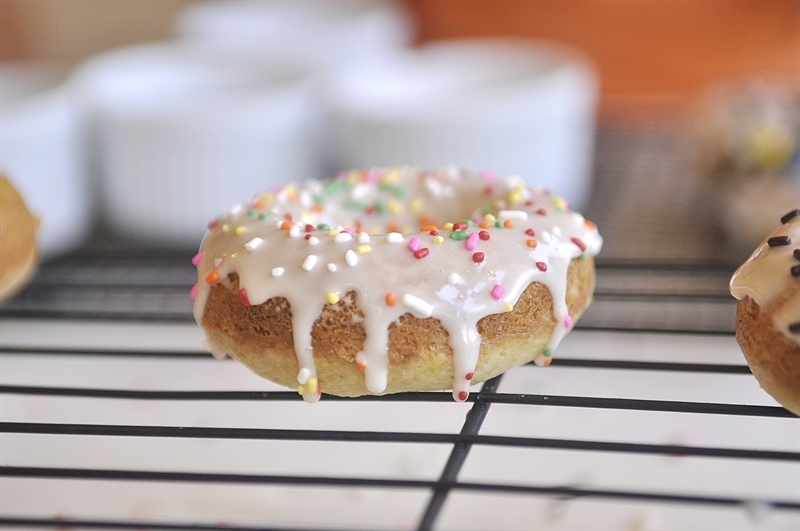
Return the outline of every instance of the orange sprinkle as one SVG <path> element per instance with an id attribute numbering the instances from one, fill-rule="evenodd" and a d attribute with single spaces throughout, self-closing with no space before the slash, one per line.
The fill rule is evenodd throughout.
<path id="1" fill-rule="evenodd" d="M 358 371 L 364 372 L 366 367 L 366 363 L 362 361 L 358 361 L 356 364 L 356 367 Z"/>
<path id="2" fill-rule="evenodd" d="M 292 226 L 292 222 L 287 220 L 288 221 L 283 221 L 280 226 L 281 229 L 284 230 L 289 230 Z"/>
<path id="3" fill-rule="evenodd" d="M 322 213 L 323 211 L 324 210 L 322 205 L 320 204 L 316 204 L 312 207 L 312 211 L 316 213 Z"/>
<path id="4" fill-rule="evenodd" d="M 253 207 L 260 210 L 264 208 L 266 205 L 264 201 L 265 200 L 259 199 L 254 203 Z"/>
<path id="5" fill-rule="evenodd" d="M 420 230 L 422 232 L 429 232 L 435 230 L 439 229 L 438 228 L 435 224 L 428 224 L 420 226 Z"/>
<path id="6" fill-rule="evenodd" d="M 485 229 L 491 227 L 491 224 L 487 221 L 484 220 L 479 223 L 479 227 Z"/>
<path id="7" fill-rule="evenodd" d="M 219 274 L 217 270 L 212 271 L 206 275 L 205 279 L 208 284 L 211 285 L 217 284 L 220 280 L 220 278 Z"/>
<path id="8" fill-rule="evenodd" d="M 503 224 L 505 228 L 513 228 L 514 226 L 513 221 L 509 219 L 506 219 Z"/>
<path id="9" fill-rule="evenodd" d="M 385 300 L 386 304 L 391 307 L 395 305 L 397 301 L 396 302 L 396 298 L 395 294 L 390 292 L 386 295 Z"/>
<path id="10" fill-rule="evenodd" d="M 538 244 L 538 241 L 534 239 L 528 239 L 526 242 L 527 246 L 533 249 L 534 248 L 536 248 Z"/>
<path id="11" fill-rule="evenodd" d="M 596 224 L 590 220 L 586 219 L 585 218 L 584 224 L 588 229 L 592 230 L 596 229 Z"/>
<path id="12" fill-rule="evenodd" d="M 400 232 L 400 228 L 399 224 L 393 221 L 393 222 L 388 223 L 387 228 L 389 233 L 390 232 Z"/>

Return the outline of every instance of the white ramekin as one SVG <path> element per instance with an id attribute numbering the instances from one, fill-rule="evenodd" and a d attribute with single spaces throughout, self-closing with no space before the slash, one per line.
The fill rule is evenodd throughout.
<path id="1" fill-rule="evenodd" d="M 44 65 L 18 64 L 5 64 L 0 69 L 0 171 L 5 173 L 24 198 L 28 206 L 42 221 L 36 237 L 41 258 L 46 260 L 72 250 L 82 243 L 90 230 L 93 218 L 90 203 L 89 187 L 78 149 L 78 118 L 75 104 L 69 92 L 62 84 L 64 77 L 63 68 Z"/>
<path id="2" fill-rule="evenodd" d="M 73 89 L 79 95 L 86 122 L 86 149 L 99 187 L 104 221 L 114 232 L 144 243 L 186 247 L 197 246 L 207 223 L 226 208 L 253 193 L 284 182 L 319 175 L 318 115 L 309 90 L 311 68 L 301 61 L 243 48 L 204 43 L 171 42 L 127 48 L 101 55 L 80 66 L 73 79 Z"/>
<path id="3" fill-rule="evenodd" d="M 341 70 L 327 75 L 318 92 L 330 117 L 331 133 L 327 155 L 330 165 L 336 168 L 387 166 L 406 164 L 428 167 L 451 165 L 518 175 L 531 184 L 539 184 L 561 195 L 577 208 L 581 208 L 590 194 L 598 84 L 593 65 L 581 53 L 555 44 L 518 40 L 476 40 L 443 41 L 415 49 L 399 52 L 383 61 Z"/>
<path id="4" fill-rule="evenodd" d="M 248 43 L 262 47 L 281 50 L 292 49 L 314 59 L 320 68 L 336 68 L 372 60 L 388 51 L 408 46 L 413 41 L 413 26 L 409 15 L 402 2 L 386 0 L 330 0 L 311 2 L 292 0 L 212 0 L 192 4 L 181 12 L 173 29 L 177 38 L 197 40 Z"/>

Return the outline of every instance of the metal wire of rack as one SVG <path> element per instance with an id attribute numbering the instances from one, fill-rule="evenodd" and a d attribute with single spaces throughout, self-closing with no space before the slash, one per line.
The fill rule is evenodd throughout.
<path id="1" fill-rule="evenodd" d="M 548 369 L 525 365 L 481 385 L 465 404 L 454 404 L 448 393 L 414 393 L 353 399 L 326 398 L 314 407 L 303 404 L 296 394 L 259 380 L 232 361 L 215 361 L 199 347 L 187 292 L 195 274 L 184 254 L 91 247 L 43 266 L 31 286 L 0 310 L 0 521 L 3 528 L 206 529 L 645 529 L 706 528 L 797 529 L 800 525 L 800 421 L 758 389 L 732 338 L 733 302 L 726 293 L 731 267 L 706 245 L 692 247 L 709 253 L 674 259 L 647 248 L 637 256 L 612 245 L 609 258 L 599 260 L 597 298 Z M 644 145 L 655 159 L 664 162 L 665 135 L 639 132 L 601 135 L 598 148 L 598 177 L 624 168 L 619 158 Z M 621 221 L 598 211 L 599 222 L 620 234 Z M 608 206 L 617 200 L 595 193 Z"/>

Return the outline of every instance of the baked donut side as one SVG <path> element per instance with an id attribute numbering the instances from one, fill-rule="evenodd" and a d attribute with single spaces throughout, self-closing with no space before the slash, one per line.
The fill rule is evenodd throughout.
<path id="1" fill-rule="evenodd" d="M 5 176 L 0 175 L 0 244 L 3 248 L 0 252 L 0 301 L 9 298 L 22 289 L 35 272 L 38 264 L 38 255 L 36 234 L 39 224 L 39 219 L 30 212 L 22 196 Z"/>
<path id="2" fill-rule="evenodd" d="M 285 298 L 272 298 L 257 306 L 244 306 L 237 295 L 239 284 L 236 275 L 213 287 L 207 302 L 202 324 L 211 341 L 217 343 L 232 357 L 263 377 L 290 388 L 297 385 L 297 375 L 300 369 L 293 343 L 291 306 Z M 553 298 L 548 288 L 539 282 L 532 282 L 523 292 L 512 311 L 489 315 L 478 321 L 478 332 L 481 336 L 480 352 L 471 383 L 480 383 L 512 368 L 532 361 L 546 349 L 556 324 L 553 308 Z M 383 394 L 411 391 L 428 391 L 450 389 L 455 368 L 448 332 L 438 319 L 420 318 L 406 312 L 388 327 L 388 381 Z M 339 396 L 358 396 L 370 394 L 356 359 L 364 344 L 366 333 L 362 325 L 363 315 L 356 292 L 352 291 L 335 304 L 326 304 L 312 328 L 312 343 L 319 387 L 323 392 Z M 589 305 L 594 291 L 595 275 L 593 257 L 572 260 L 568 273 L 567 305 L 571 316 L 577 320 Z"/>
<path id="3" fill-rule="evenodd" d="M 800 416 L 800 208 L 783 215 L 781 227 L 768 236 L 732 277 L 730 285 L 732 295 L 738 299 L 736 311 L 736 339 L 752 371 L 762 388 L 788 409 Z"/>

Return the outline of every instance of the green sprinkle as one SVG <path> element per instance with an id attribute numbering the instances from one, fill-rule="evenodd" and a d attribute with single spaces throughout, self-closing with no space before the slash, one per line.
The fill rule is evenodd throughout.
<path id="1" fill-rule="evenodd" d="M 378 186 L 380 190 L 388 192 L 393 195 L 400 198 L 404 197 L 405 193 L 405 189 L 403 187 L 389 183 L 381 182 Z"/>
<path id="2" fill-rule="evenodd" d="M 543 351 L 543 355 L 547 358 L 552 357 L 553 353 L 553 350 L 551 349 L 546 349 Z"/>
<path id="3" fill-rule="evenodd" d="M 329 225 L 324 223 L 320 223 L 316 228 L 320 231 L 330 231 L 330 227 Z"/>
<path id="4" fill-rule="evenodd" d="M 450 234 L 450 238 L 454 240 L 462 240 L 467 239 L 469 235 L 468 231 L 464 230 L 455 230 Z"/>
<path id="5" fill-rule="evenodd" d="M 504 225 L 502 221 L 496 221 L 495 223 L 495 227 L 498 228 L 504 228 Z"/>
<path id="6" fill-rule="evenodd" d="M 258 214 L 258 219 L 263 221 L 267 219 L 267 214 L 262 212 Z"/>
<path id="7" fill-rule="evenodd" d="M 386 207 L 383 203 L 379 202 L 376 202 L 373 207 L 378 214 L 384 214 L 386 211 Z"/>
<path id="8" fill-rule="evenodd" d="M 358 201 L 354 200 L 346 200 L 343 205 L 346 209 L 351 210 L 361 210 L 361 211 L 365 210 L 365 206 L 363 202 Z"/>

